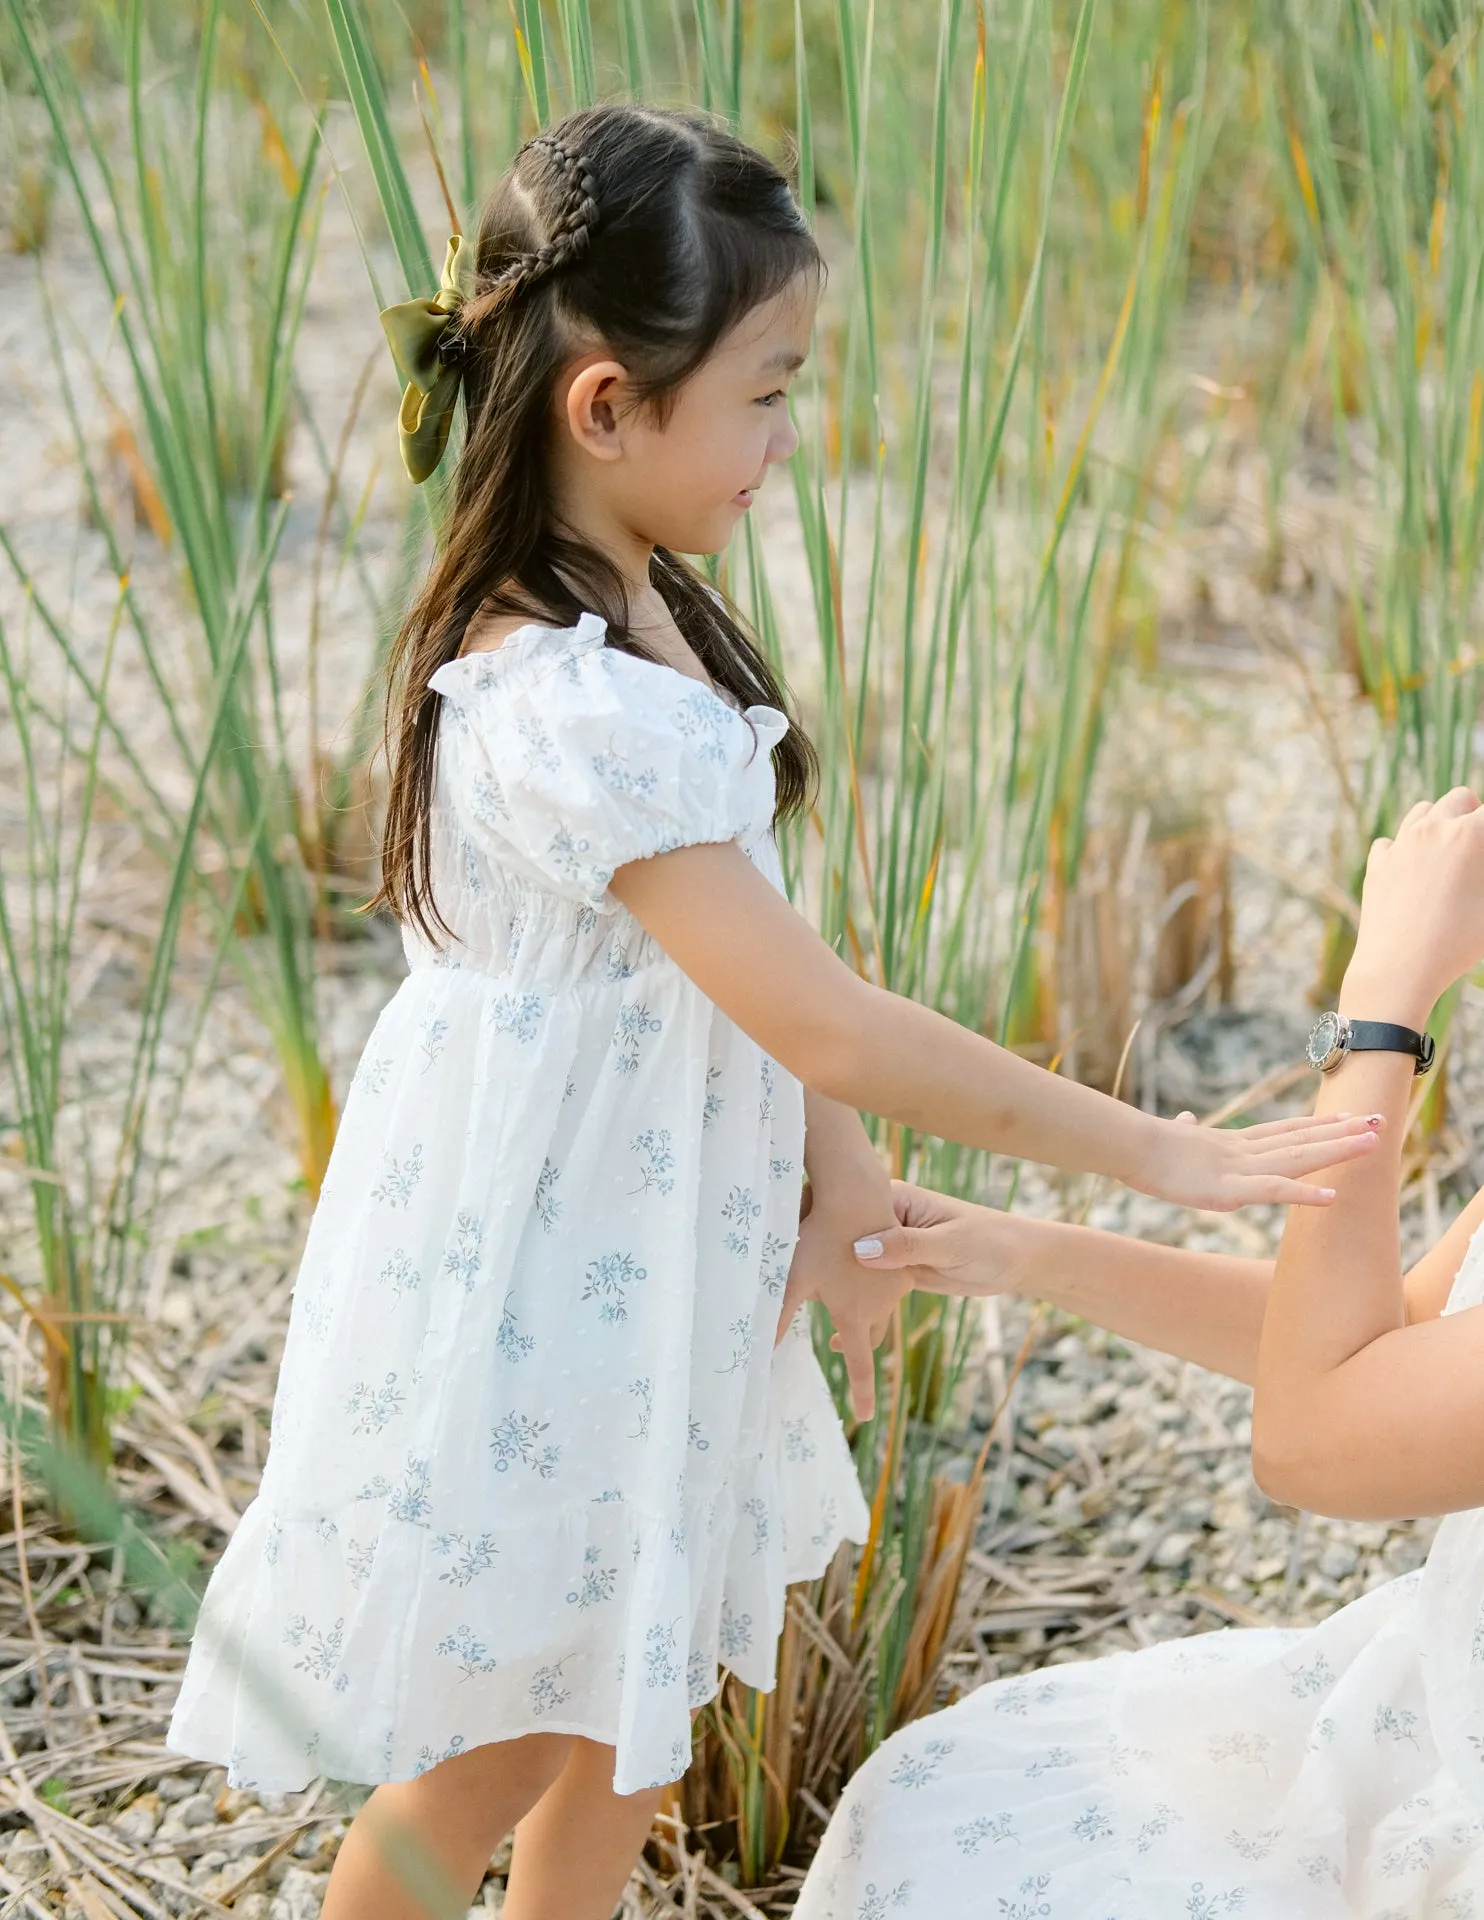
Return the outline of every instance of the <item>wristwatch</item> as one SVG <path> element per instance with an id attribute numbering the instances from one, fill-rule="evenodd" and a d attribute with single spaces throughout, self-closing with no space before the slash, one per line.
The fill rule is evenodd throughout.
<path id="1" fill-rule="evenodd" d="M 1393 1051 L 1413 1055 L 1415 1076 L 1426 1073 L 1434 1063 L 1435 1043 L 1432 1036 L 1401 1025 L 1383 1022 L 1351 1020 L 1335 1012 L 1327 1012 L 1320 1017 L 1309 1034 L 1305 1051 L 1308 1064 L 1322 1072 L 1333 1072 L 1351 1051 Z"/>

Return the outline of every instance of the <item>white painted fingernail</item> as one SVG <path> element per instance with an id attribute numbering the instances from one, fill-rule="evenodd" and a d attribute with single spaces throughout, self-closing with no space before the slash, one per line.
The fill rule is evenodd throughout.
<path id="1" fill-rule="evenodd" d="M 883 1243 L 878 1237 L 868 1236 L 854 1241 L 854 1251 L 857 1257 L 864 1260 L 870 1260 L 880 1257 L 884 1250 Z"/>

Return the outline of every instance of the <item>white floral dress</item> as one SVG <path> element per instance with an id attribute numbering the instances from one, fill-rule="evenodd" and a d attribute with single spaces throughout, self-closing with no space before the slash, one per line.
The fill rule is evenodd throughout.
<path id="1" fill-rule="evenodd" d="M 796 1920 L 1263 1920 L 1484 1920 L 1484 1510 L 1445 1519 L 1424 1568 L 1371 1592 L 1312 1630 L 1232 1630 L 994 1683 L 896 1735 L 854 1778 L 832 1822 L 796 1907 Z M 1474 1237 L 1452 1290 L 1450 1313 L 1484 1303 L 1484 1229 Z"/>
<path id="2" fill-rule="evenodd" d="M 585 614 L 575 629 L 523 627 L 498 649 L 445 664 L 433 828 L 434 894 L 456 940 L 437 948 L 408 933 L 409 974 L 379 1018 L 355 1076 L 297 1280 L 262 1483 L 210 1579 L 168 1739 L 173 1750 L 226 1764 L 233 1783 L 289 1791 L 317 1774 L 366 1783 L 407 1778 L 480 1743 L 541 1731 L 579 1734 L 616 1747 L 615 1790 L 630 1793 L 682 1774 L 690 1752 L 690 1711 L 713 1695 L 720 1663 L 757 1688 L 771 1687 L 787 1583 L 822 1572 L 842 1538 L 863 1539 L 868 1516 L 803 1314 L 775 1353 L 778 1308 L 797 1231 L 803 1144 L 802 1088 L 717 1010 L 606 891 L 618 865 L 690 843 L 736 841 L 777 885 L 771 750 L 788 724 L 773 708 L 735 709 L 679 672 L 606 647 L 603 622 Z"/>

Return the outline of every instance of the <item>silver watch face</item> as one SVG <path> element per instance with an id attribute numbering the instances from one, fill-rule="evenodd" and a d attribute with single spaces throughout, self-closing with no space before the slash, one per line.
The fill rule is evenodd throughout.
<path id="1" fill-rule="evenodd" d="M 1306 1056 L 1310 1065 L 1321 1070 L 1332 1060 L 1339 1046 L 1341 1035 L 1341 1024 L 1339 1016 L 1333 1012 L 1323 1014 L 1311 1030 L 1306 1047 Z"/>

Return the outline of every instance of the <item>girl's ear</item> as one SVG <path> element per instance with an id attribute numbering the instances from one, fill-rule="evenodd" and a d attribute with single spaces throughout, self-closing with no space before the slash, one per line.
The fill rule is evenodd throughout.
<path id="1" fill-rule="evenodd" d="M 612 358 L 595 356 L 578 362 L 570 372 L 559 404 L 568 431 L 582 449 L 600 460 L 612 462 L 622 457 L 622 421 L 627 375 L 623 365 Z"/>

